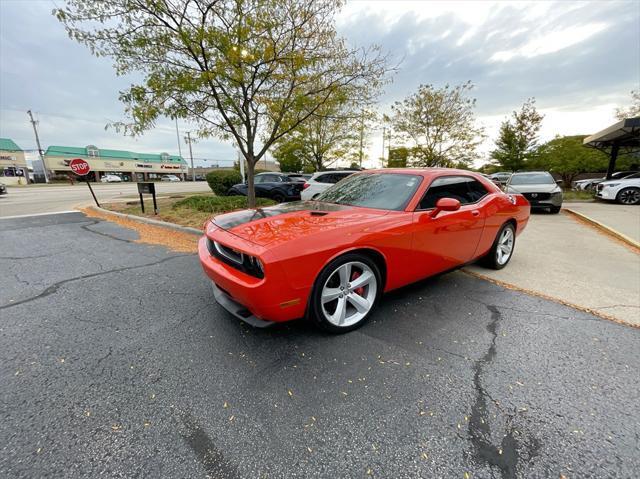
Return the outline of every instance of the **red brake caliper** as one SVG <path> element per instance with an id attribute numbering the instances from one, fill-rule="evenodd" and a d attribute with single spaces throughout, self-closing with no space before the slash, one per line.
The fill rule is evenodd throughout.
<path id="1" fill-rule="evenodd" d="M 359 287 L 352 291 L 361 296 L 363 295 L 364 291 L 364 287 Z M 351 279 L 351 281 L 353 281 L 359 277 L 360 275 L 361 277 L 361 273 L 357 271 L 353 271 Z"/>

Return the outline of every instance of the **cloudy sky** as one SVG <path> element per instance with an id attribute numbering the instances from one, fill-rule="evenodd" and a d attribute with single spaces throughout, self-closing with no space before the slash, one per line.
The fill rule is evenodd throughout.
<path id="1" fill-rule="evenodd" d="M 421 83 L 439 86 L 471 80 L 475 85 L 478 121 L 485 126 L 490 139 L 481 147 L 481 154 L 488 152 L 500 122 L 529 97 L 535 97 L 539 108 L 545 115 L 541 136 L 547 140 L 558 134 L 589 134 L 612 124 L 614 108 L 629 102 L 630 90 L 640 88 L 640 1 L 556 2 L 416 2 L 351 1 L 337 17 L 338 30 L 354 45 L 380 44 L 401 66 L 380 101 L 380 111 L 386 111 L 391 103 L 413 92 Z M 35 149 L 35 140 L 26 112 L 30 108 L 37 118 L 42 145 L 96 146 L 147 152 L 178 152 L 175 125 L 169 120 L 159 123 L 155 129 L 135 139 L 104 129 L 107 123 L 122 119 L 123 109 L 118 100 L 118 91 L 129 85 L 127 79 L 116 77 L 109 59 L 93 57 L 85 47 L 70 40 L 61 25 L 50 15 L 55 1 L 0 0 L 0 136 L 11 138 L 24 149 Z M 194 156 L 199 164 L 208 164 L 199 159 L 228 163 L 235 158 L 233 146 L 213 140 L 194 143 Z M 372 132 L 370 157 L 379 157 L 381 150 L 381 132 Z M 190 125 L 179 123 L 181 135 Z M 182 153 L 185 157 L 189 154 L 183 142 Z"/>

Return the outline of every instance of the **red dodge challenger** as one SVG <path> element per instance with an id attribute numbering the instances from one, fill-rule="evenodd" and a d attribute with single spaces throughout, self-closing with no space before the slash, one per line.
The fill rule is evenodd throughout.
<path id="1" fill-rule="evenodd" d="M 500 269 L 506 266 L 513 254 L 516 236 L 522 232 L 529 220 L 530 206 L 526 199 L 519 194 L 505 194 L 488 179 L 469 171 L 450 169 L 385 169 L 366 171 L 347 177 L 318 196 L 315 200 L 290 203 L 223 214 L 213 217 L 206 225 L 205 236 L 199 241 L 199 257 L 205 272 L 212 281 L 216 300 L 233 315 L 255 326 L 264 326 L 303 317 L 308 318 L 327 331 L 339 333 L 352 330 L 362 325 L 371 314 L 383 293 L 480 259 L 489 268 Z"/>

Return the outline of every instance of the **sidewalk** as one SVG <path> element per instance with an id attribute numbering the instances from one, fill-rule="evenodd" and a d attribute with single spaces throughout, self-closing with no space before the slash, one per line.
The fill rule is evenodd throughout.
<path id="1" fill-rule="evenodd" d="M 640 244 L 640 207 L 623 205 L 612 203 L 598 202 L 588 203 L 565 203 L 565 207 L 575 211 L 601 223 L 625 235 Z"/>
<path id="2" fill-rule="evenodd" d="M 495 271 L 473 265 L 465 269 L 482 276 L 595 311 L 600 314 L 640 326 L 640 256 L 629 247 L 564 213 L 559 215 L 533 214 L 527 228 L 517 240 L 514 256 L 506 269 Z"/>

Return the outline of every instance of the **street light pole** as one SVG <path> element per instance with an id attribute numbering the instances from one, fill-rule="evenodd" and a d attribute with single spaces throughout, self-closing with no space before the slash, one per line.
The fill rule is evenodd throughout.
<path id="1" fill-rule="evenodd" d="M 195 173 L 193 160 L 192 147 L 191 143 L 190 132 L 187 132 L 187 138 L 189 146 L 190 158 L 191 163 L 192 179 L 195 183 Z"/>

